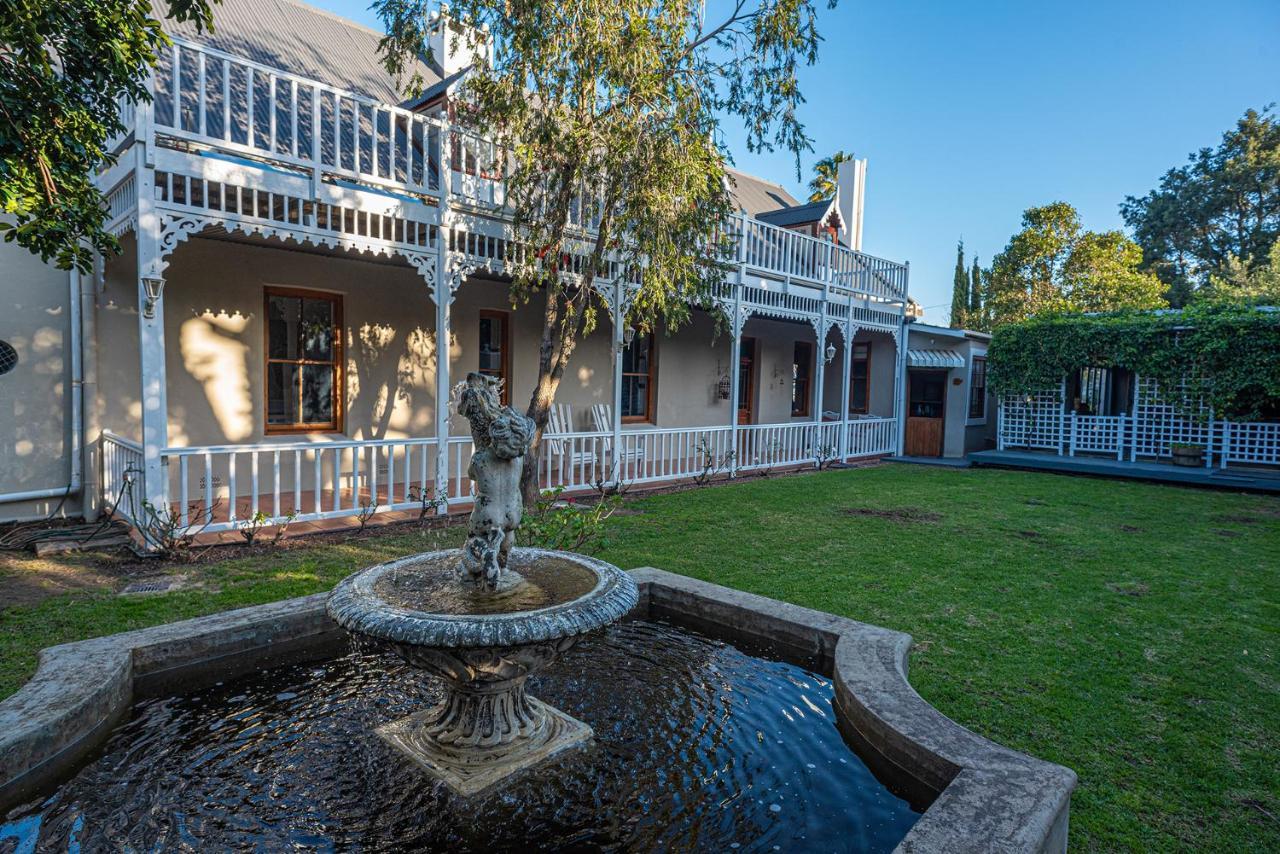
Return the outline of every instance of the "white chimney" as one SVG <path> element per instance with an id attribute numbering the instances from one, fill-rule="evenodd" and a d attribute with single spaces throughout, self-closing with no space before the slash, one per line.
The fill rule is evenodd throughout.
<path id="1" fill-rule="evenodd" d="M 449 16 L 449 5 L 441 3 L 438 11 L 434 16 L 429 29 L 428 44 L 434 62 L 440 67 L 444 78 L 473 65 L 479 59 L 485 59 L 488 55 L 486 33 L 476 34 L 468 33 L 465 27 Z"/>
<path id="2" fill-rule="evenodd" d="M 840 216 L 844 223 L 840 236 L 841 242 L 855 250 L 862 250 L 862 241 L 867 159 L 855 159 L 839 163 L 837 175 L 838 205 Z"/>

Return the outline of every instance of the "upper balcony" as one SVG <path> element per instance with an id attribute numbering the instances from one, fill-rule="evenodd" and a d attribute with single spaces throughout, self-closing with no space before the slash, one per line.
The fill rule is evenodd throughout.
<path id="1" fill-rule="evenodd" d="M 475 266 L 498 267 L 512 237 L 501 176 L 501 154 L 491 139 L 441 118 L 396 106 L 178 38 L 154 70 L 151 106 L 123 109 L 127 131 L 114 145 L 121 153 L 135 140 L 147 142 L 153 168 L 155 204 L 161 209 L 231 220 L 244 230 L 310 232 L 329 241 L 389 252 L 434 249 L 443 209 L 451 209 L 448 249 Z M 781 314 L 826 314 L 881 325 L 897 324 L 907 303 L 907 267 L 741 214 L 727 222 L 724 233 L 733 238 L 743 299 Z M 138 179 L 126 162 L 102 177 L 114 221 L 126 219 Z M 574 224 L 589 234 L 592 223 L 579 213 L 590 206 L 577 205 Z"/>

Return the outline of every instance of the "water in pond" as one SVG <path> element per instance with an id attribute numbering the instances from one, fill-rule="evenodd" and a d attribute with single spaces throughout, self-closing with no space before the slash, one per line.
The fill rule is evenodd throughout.
<path id="1" fill-rule="evenodd" d="M 525 773 L 491 793 L 464 801 L 433 782 L 371 732 L 375 726 L 421 709 L 440 695 L 431 679 L 387 655 L 354 653 L 327 662 L 278 668 L 185 696 L 142 701 L 96 759 L 45 801 L 14 812 L 0 828 L 0 850 L 68 850 L 361 850 L 590 850 L 887 851 L 902 839 L 917 815 L 881 785 L 842 741 L 835 725 L 830 681 L 798 667 L 758 658 L 696 633 L 657 622 L 626 622 L 585 640 L 530 684 L 533 693 L 595 727 L 592 744 Z"/>
<path id="2" fill-rule="evenodd" d="M 599 580 L 596 574 L 582 564 L 551 554 L 534 554 L 524 550 L 512 550 L 504 585 L 493 593 L 476 586 L 458 583 L 458 568 L 462 560 L 462 549 L 431 553 L 422 559 L 405 562 L 382 574 L 373 584 L 373 592 L 384 602 L 394 607 L 434 614 L 465 615 L 483 615 L 525 612 L 570 602 L 592 592 Z"/>

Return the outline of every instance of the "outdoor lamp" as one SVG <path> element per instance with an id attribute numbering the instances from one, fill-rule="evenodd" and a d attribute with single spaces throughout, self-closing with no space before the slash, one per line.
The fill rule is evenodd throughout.
<path id="1" fill-rule="evenodd" d="M 158 277 L 142 277 L 141 281 L 144 287 L 145 297 L 143 308 L 143 316 L 149 320 L 155 317 L 155 308 L 162 296 L 165 280 Z"/>
<path id="2" fill-rule="evenodd" d="M 836 349 L 832 343 L 828 343 L 825 352 L 825 362 L 829 364 L 832 362 L 836 354 Z"/>
<path id="3" fill-rule="evenodd" d="M 718 394 L 720 399 L 725 400 L 729 399 L 731 391 L 731 381 L 729 376 L 726 372 L 720 378 L 717 385 Z"/>
<path id="4" fill-rule="evenodd" d="M 623 339 L 624 347 L 629 348 L 634 340 L 635 332 L 634 328 L 629 326 L 624 330 Z"/>

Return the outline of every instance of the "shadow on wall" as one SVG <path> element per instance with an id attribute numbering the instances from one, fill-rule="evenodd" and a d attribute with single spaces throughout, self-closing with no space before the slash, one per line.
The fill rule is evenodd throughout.
<path id="1" fill-rule="evenodd" d="M 184 367 L 188 375 L 202 386 L 204 394 L 198 400 L 206 406 L 199 413 L 191 410 L 183 403 L 197 404 L 194 396 L 170 403 L 171 441 L 184 444 L 190 440 L 186 433 L 189 424 L 215 423 L 226 442 L 239 442 L 251 439 L 255 431 L 252 389 L 248 373 L 249 346 L 245 334 L 254 316 L 238 312 L 230 313 L 223 309 L 216 312 L 207 310 L 182 322 L 179 328 L 179 347 Z"/>
<path id="2" fill-rule="evenodd" d="M 17 306 L 19 320 L 2 335 L 18 354 L 17 364 L 0 379 L 0 470 L 4 474 L 1 492 L 26 490 L 65 485 L 68 472 L 64 460 L 68 416 L 66 404 L 67 381 L 63 324 L 68 313 L 63 305 Z"/>
<path id="3" fill-rule="evenodd" d="M 346 393 L 348 404 L 347 433 L 355 438 L 383 439 L 392 431 L 412 436 L 426 435 L 431 428 L 431 417 L 427 407 L 433 396 L 431 390 L 435 372 L 437 350 L 434 332 L 416 327 L 403 334 L 387 323 L 368 323 L 347 329 Z"/>

